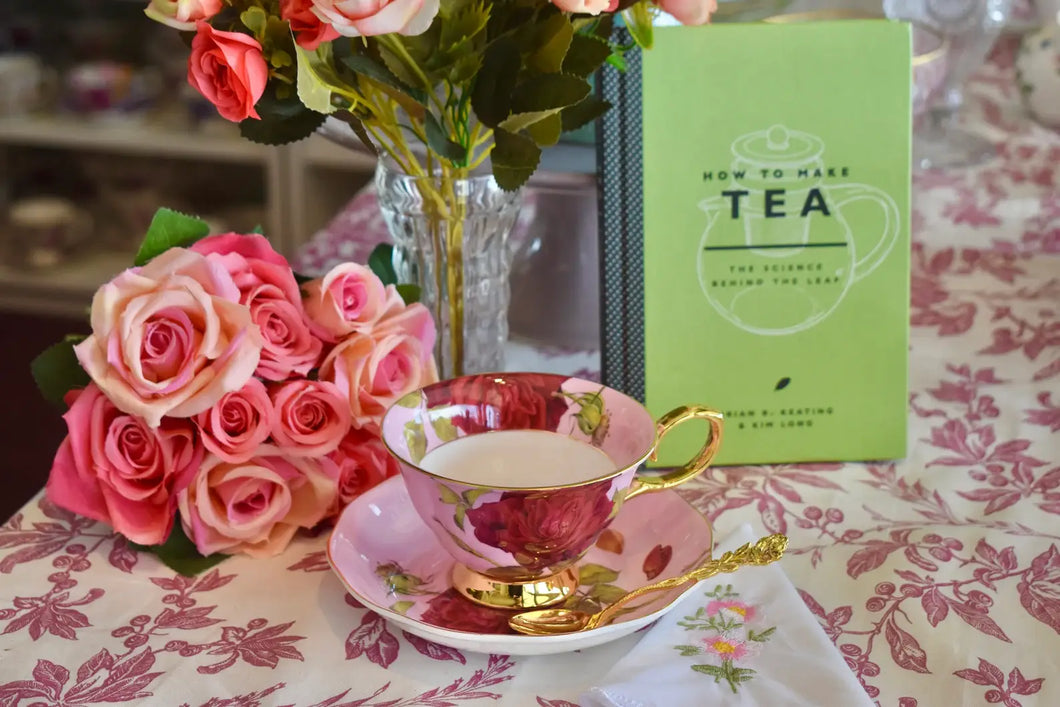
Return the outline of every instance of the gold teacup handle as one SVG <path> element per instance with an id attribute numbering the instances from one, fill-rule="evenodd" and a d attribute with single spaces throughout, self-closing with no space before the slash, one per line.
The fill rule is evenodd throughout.
<path id="1" fill-rule="evenodd" d="M 707 468 L 718 451 L 722 439 L 723 421 L 723 414 L 717 410 L 697 405 L 689 405 L 676 408 L 665 414 L 657 421 L 656 442 L 650 457 L 654 461 L 657 457 L 657 450 L 667 432 L 678 425 L 689 420 L 704 419 L 710 423 L 710 435 L 707 441 L 692 460 L 679 469 L 657 476 L 637 476 L 627 491 L 624 500 L 628 500 L 639 494 L 671 488 L 695 477 Z"/>

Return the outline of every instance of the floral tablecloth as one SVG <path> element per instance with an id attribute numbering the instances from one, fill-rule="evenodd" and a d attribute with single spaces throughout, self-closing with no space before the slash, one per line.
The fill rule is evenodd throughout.
<path id="1" fill-rule="evenodd" d="M 909 458 L 894 462 L 715 468 L 684 490 L 685 497 L 712 518 L 721 534 L 749 521 L 761 530 L 788 533 L 792 543 L 783 567 L 870 696 L 891 707 L 1003 704 L 1007 707 L 1060 704 L 1060 316 L 1060 136 L 1031 124 L 1021 115 L 1007 59 L 1002 53 L 973 86 L 980 112 L 973 126 L 999 141 L 999 159 L 987 166 L 959 173 L 918 175 L 915 181 Z M 283 556 L 270 560 L 232 559 L 196 578 L 182 578 L 91 521 L 64 512 L 37 498 L 0 528 L 0 705 L 280 705 L 315 706 L 570 705 L 638 641 L 638 634 L 574 655 L 523 658 L 465 653 L 426 642 L 384 621 L 348 597 L 324 560 L 325 535 L 297 540 Z M 594 353 L 545 352 L 516 344 L 512 366 L 592 371 Z M 348 256 L 323 235 L 307 252 L 306 261 Z"/>

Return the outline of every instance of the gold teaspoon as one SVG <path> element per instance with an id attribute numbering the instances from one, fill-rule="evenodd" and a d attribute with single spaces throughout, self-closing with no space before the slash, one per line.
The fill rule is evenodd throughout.
<path id="1" fill-rule="evenodd" d="M 594 629 L 610 622 L 623 606 L 648 593 L 672 589 L 693 581 L 700 581 L 722 573 L 730 573 L 745 565 L 766 565 L 781 559 L 787 547 L 788 540 L 785 535 L 775 534 L 744 545 L 733 551 L 724 553 L 720 558 L 708 560 L 686 574 L 663 580 L 632 590 L 601 610 L 593 614 L 573 609 L 559 608 L 535 610 L 515 614 L 509 620 L 509 626 L 517 632 L 534 636 L 556 635 Z"/>

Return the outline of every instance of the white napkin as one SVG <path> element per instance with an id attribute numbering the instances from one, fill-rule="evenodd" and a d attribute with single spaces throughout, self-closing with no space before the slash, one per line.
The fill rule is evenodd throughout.
<path id="1" fill-rule="evenodd" d="M 782 570 L 783 561 L 764 567 L 750 567 L 703 582 L 644 635 L 643 639 L 603 679 L 580 698 L 581 707 L 695 707 L 703 705 L 742 705 L 758 707 L 817 706 L 872 707 L 872 702 Z M 758 539 L 746 524 L 719 543 L 716 554 Z"/>

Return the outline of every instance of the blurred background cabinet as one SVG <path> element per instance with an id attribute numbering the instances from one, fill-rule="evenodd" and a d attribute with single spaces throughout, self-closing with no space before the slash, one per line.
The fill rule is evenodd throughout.
<path id="1" fill-rule="evenodd" d="M 203 217 L 215 231 L 263 229 L 278 249 L 290 257 L 372 177 L 374 157 L 337 146 L 319 137 L 282 147 L 261 146 L 245 140 L 186 84 L 187 51 L 178 34 L 143 17 L 144 0 L 3 0 L 0 4 L 0 309 L 12 312 L 82 317 L 96 287 L 129 265 L 154 211 L 163 205 Z"/>

